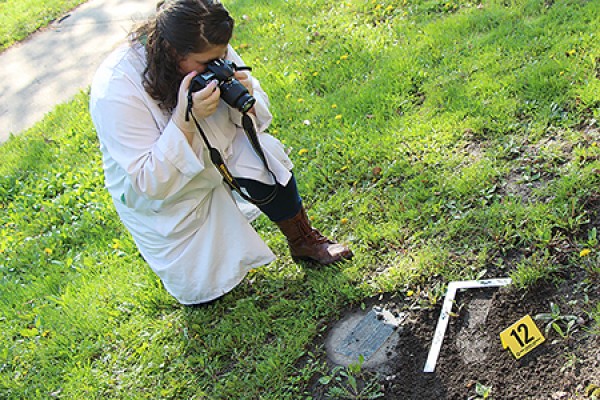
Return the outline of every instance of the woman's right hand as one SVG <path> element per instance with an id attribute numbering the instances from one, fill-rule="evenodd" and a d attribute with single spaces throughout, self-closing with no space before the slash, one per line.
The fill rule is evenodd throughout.
<path id="1" fill-rule="evenodd" d="M 196 119 L 203 119 L 215 113 L 220 101 L 220 90 L 217 85 L 217 81 L 211 81 L 205 88 L 193 93 L 192 98 L 193 106 L 192 111 Z M 184 77 L 179 89 L 178 98 L 178 103 L 173 113 L 172 118 L 177 127 L 191 139 L 196 128 L 191 117 L 187 122 L 185 118 L 188 105 L 188 92 L 191 81 L 197 74 L 197 71 L 193 71 Z"/>

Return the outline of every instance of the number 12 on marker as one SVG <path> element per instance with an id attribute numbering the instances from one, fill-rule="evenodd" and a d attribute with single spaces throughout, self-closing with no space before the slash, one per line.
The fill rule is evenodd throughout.
<path id="1" fill-rule="evenodd" d="M 545 341 L 545 339 L 532 319 L 529 315 L 526 315 L 501 333 L 500 338 L 504 349 L 509 348 L 516 359 L 519 359 L 532 350 L 540 344 Z"/>

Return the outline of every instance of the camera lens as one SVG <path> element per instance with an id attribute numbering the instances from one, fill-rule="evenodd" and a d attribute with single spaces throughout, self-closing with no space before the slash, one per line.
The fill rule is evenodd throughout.
<path id="1" fill-rule="evenodd" d="M 255 98 L 249 95 L 249 94 L 240 98 L 238 102 L 236 103 L 240 105 L 237 107 L 240 112 L 244 113 L 251 109 L 255 103 Z"/>
<path id="2" fill-rule="evenodd" d="M 255 98 L 249 94 L 248 90 L 238 81 L 233 79 L 228 82 L 223 82 L 220 87 L 221 91 L 221 97 L 227 104 L 243 113 L 248 111 L 255 103 Z"/>

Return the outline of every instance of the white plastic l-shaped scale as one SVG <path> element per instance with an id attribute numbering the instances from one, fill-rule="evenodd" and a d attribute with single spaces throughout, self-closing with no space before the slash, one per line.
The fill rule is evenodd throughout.
<path id="1" fill-rule="evenodd" d="M 424 369 L 424 372 L 429 373 L 434 372 L 448 323 L 452 307 L 457 290 L 465 289 L 482 288 L 507 286 L 513 282 L 510 278 L 498 278 L 500 279 L 478 280 L 459 281 L 449 282 L 446 294 L 432 343 Z"/>

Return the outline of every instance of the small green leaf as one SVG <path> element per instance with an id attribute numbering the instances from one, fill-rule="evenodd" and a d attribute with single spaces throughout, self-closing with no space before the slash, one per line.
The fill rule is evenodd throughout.
<path id="1" fill-rule="evenodd" d="M 22 336 L 28 338 L 34 337 L 38 335 L 39 331 L 38 329 L 34 327 L 35 328 L 28 328 L 22 329 L 20 333 L 21 335 Z"/>
<path id="2" fill-rule="evenodd" d="M 323 376 L 319 379 L 319 383 L 325 385 L 329 384 L 331 380 L 332 377 L 330 376 Z"/>

